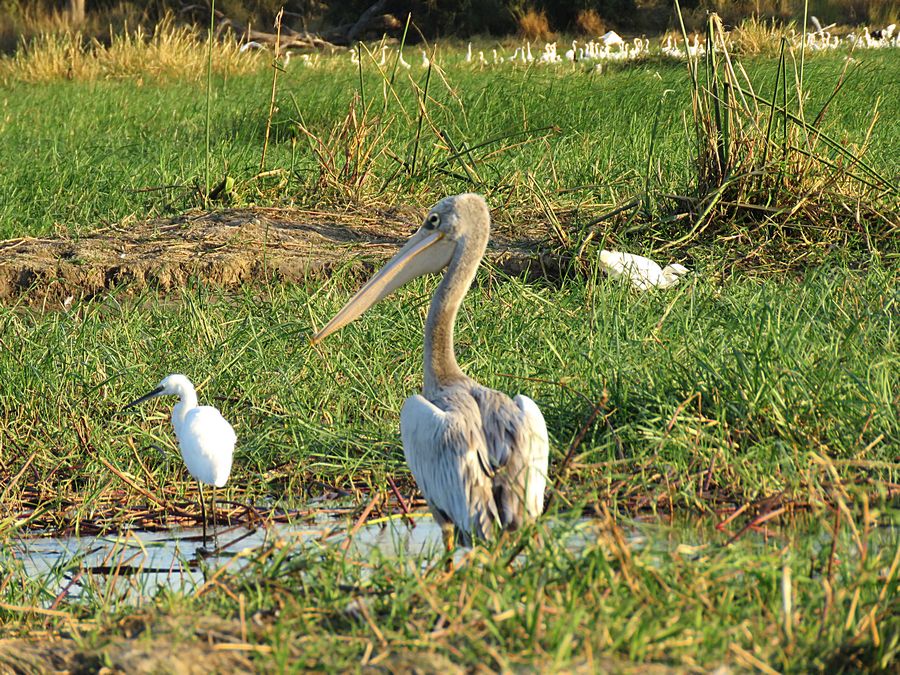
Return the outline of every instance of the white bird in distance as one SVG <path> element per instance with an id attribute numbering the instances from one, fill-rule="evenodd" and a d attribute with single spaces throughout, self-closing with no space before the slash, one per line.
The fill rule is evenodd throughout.
<path id="1" fill-rule="evenodd" d="M 644 291 L 654 288 L 666 288 L 676 285 L 681 277 L 689 273 L 688 269 L 680 264 L 674 263 L 662 268 L 654 261 L 645 257 L 633 254 L 615 251 L 602 250 L 600 254 L 600 261 L 601 265 L 608 275 L 614 278 L 627 277 L 635 288 Z"/>

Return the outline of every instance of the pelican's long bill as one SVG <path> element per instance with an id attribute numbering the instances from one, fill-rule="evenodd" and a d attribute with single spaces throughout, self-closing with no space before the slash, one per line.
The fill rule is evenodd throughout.
<path id="1" fill-rule="evenodd" d="M 443 232 L 420 229 L 383 268 L 360 289 L 356 294 L 331 320 L 325 327 L 312 337 L 312 343 L 316 344 L 359 317 L 375 304 L 395 290 L 414 278 L 425 274 L 438 272 L 450 262 L 456 244 L 446 238 Z"/>
<path id="2" fill-rule="evenodd" d="M 147 394 L 139 398 L 125 406 L 124 410 L 127 410 L 144 402 L 148 400 L 156 397 L 162 394 L 164 389 L 161 385 L 155 389 Z"/>

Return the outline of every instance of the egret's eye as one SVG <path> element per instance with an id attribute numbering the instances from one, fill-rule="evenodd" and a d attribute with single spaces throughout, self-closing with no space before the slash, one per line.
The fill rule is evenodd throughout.
<path id="1" fill-rule="evenodd" d="M 426 219 L 423 225 L 424 228 L 429 230 L 434 229 L 440 224 L 440 216 L 436 213 L 431 213 Z"/>

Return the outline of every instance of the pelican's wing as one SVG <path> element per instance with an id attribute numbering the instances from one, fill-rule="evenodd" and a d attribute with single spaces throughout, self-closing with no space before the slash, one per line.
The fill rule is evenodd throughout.
<path id="1" fill-rule="evenodd" d="M 236 435 L 233 429 L 216 408 L 209 406 L 201 406 L 188 411 L 179 441 L 179 445 L 186 465 L 190 473 L 199 481 L 219 487 L 223 486 L 230 475 L 233 453 L 236 442 Z"/>
<path id="2" fill-rule="evenodd" d="M 547 477 L 549 446 L 548 435 L 543 417 L 538 407 L 530 398 L 518 395 L 514 401 L 502 393 L 488 388 L 478 387 L 472 392 L 479 405 L 491 466 L 497 470 L 494 479 L 494 499 L 504 528 L 515 529 L 526 521 L 534 519 L 543 512 L 543 496 Z"/>
<path id="3" fill-rule="evenodd" d="M 488 540 L 494 527 L 499 521 L 493 499 L 490 469 L 483 433 L 470 417 L 458 412 L 444 412 L 420 395 L 414 395 L 406 400 L 401 413 L 401 433 L 405 457 L 420 490 L 437 516 L 450 521 L 458 528 L 464 544 L 472 535 Z"/>
<path id="4" fill-rule="evenodd" d="M 548 476 L 549 464 L 549 438 L 545 421 L 539 408 L 533 400 L 523 395 L 517 395 L 514 400 L 523 413 L 524 425 L 524 439 L 522 451 L 527 469 L 525 500 L 527 516 L 531 519 L 537 518 L 543 511 L 545 489 Z"/>
<path id="5" fill-rule="evenodd" d="M 492 470 L 500 469 L 506 466 L 519 441 L 522 426 L 521 413 L 507 396 L 498 391 L 477 385 L 470 392 L 477 403 L 481 418 L 481 423 L 487 446 L 487 453 Z"/>

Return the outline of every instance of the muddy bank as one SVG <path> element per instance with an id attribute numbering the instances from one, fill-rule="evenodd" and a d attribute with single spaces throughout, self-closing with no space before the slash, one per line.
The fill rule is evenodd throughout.
<path id="1" fill-rule="evenodd" d="M 242 636 L 242 626 L 238 621 L 207 617 L 153 617 L 137 615 L 123 618 L 115 628 L 82 640 L 49 632 L 41 638 L 17 638 L 0 640 L 0 673 L 39 673 L 58 672 L 81 673 L 173 673 L 188 675 L 215 672 L 248 673 L 257 671 L 250 659 L 261 647 L 246 643 Z M 62 632 L 76 635 L 81 631 L 69 629 Z"/>
<path id="2" fill-rule="evenodd" d="M 186 286 L 193 280 L 224 288 L 276 281 L 300 283 L 325 279 L 338 268 L 351 267 L 364 274 L 387 259 L 421 222 L 422 214 L 411 210 L 368 213 L 332 213 L 279 209 L 238 209 L 186 215 L 110 227 L 76 238 L 24 238 L 0 242 L 0 303 L 22 299 L 31 304 L 46 303 L 48 307 L 74 299 L 89 298 L 115 287 L 134 294 L 148 288 L 162 292 Z M 506 274 L 557 278 L 560 274 L 560 257 L 542 252 L 540 232 L 531 240 L 498 229 L 493 235 L 487 259 Z"/>

